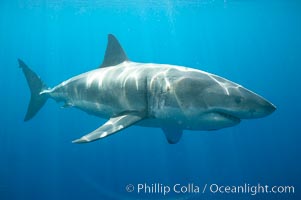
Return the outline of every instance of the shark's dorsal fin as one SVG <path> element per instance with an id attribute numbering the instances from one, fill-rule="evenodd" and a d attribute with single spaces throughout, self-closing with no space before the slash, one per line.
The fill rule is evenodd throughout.
<path id="1" fill-rule="evenodd" d="M 108 36 L 108 42 L 104 58 L 103 62 L 100 67 L 100 68 L 105 67 L 117 65 L 127 60 L 129 60 L 128 59 L 123 49 L 118 41 L 114 35 L 110 34 Z"/>

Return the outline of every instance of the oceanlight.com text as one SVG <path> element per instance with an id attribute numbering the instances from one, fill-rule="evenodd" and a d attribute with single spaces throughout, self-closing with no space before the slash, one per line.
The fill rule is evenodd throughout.
<path id="1" fill-rule="evenodd" d="M 249 194 L 255 196 L 253 195 L 262 194 L 294 194 L 295 190 L 294 186 L 276 186 L 262 185 L 259 183 L 256 185 L 252 185 L 245 183 L 245 184 L 237 186 L 238 185 L 225 185 L 213 184 L 209 185 L 209 188 L 208 188 L 211 193 L 215 193 L 236 194 Z M 205 190 L 207 189 L 208 185 L 205 185 Z"/>

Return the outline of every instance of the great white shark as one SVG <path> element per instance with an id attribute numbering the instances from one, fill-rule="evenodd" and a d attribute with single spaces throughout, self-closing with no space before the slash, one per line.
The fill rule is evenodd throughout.
<path id="1" fill-rule="evenodd" d="M 249 119 L 265 117 L 270 114 L 276 109 L 274 105 L 262 97 L 236 83 L 216 75 L 203 71 L 187 67 L 164 64 L 140 63 L 130 61 L 118 41 L 113 35 L 109 33 L 107 46 L 103 62 L 99 68 L 71 78 L 52 88 L 47 87 L 40 77 L 25 64 L 22 60 L 18 60 L 20 67 L 23 71 L 31 92 L 31 98 L 24 121 L 27 121 L 34 117 L 49 97 L 59 102 L 64 102 L 64 107 L 76 107 L 88 113 L 109 120 L 91 133 L 73 141 L 75 143 L 84 143 L 107 137 L 130 126 L 135 125 L 150 127 L 158 127 L 162 129 L 169 143 L 177 143 L 180 139 L 184 130 L 216 130 L 240 124 L 241 119 Z"/>

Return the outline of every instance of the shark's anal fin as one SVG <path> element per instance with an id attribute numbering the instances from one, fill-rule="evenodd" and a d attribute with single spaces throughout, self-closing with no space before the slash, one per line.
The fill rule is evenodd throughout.
<path id="1" fill-rule="evenodd" d="M 100 68 L 105 67 L 117 65 L 127 60 L 128 60 L 126 54 L 118 41 L 114 35 L 110 34 L 108 36 L 108 42 L 104 58 L 102 65 L 101 64 Z"/>
<path id="2" fill-rule="evenodd" d="M 84 136 L 79 139 L 72 141 L 74 143 L 85 143 L 94 141 L 108 136 L 128 127 L 143 119 L 144 118 L 136 113 L 128 113 L 126 114 L 111 118 L 103 125 L 97 129 L 90 133 Z"/>
<path id="3" fill-rule="evenodd" d="M 162 128 L 163 131 L 166 137 L 166 138 L 170 144 L 174 144 L 178 143 L 178 142 L 181 138 L 183 131 L 181 128 L 173 127 L 167 127 L 165 128 L 166 127 Z"/>

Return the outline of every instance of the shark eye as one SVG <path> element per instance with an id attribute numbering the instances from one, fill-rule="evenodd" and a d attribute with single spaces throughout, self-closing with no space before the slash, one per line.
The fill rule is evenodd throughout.
<path id="1" fill-rule="evenodd" d="M 243 98 L 241 97 L 235 97 L 235 101 L 238 105 L 239 104 L 242 102 Z"/>

